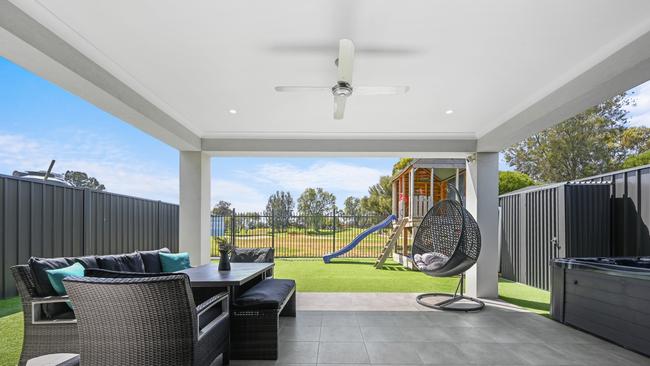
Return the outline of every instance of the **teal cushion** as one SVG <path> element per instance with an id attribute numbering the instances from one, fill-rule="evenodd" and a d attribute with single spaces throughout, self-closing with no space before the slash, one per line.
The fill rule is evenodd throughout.
<path id="1" fill-rule="evenodd" d="M 66 295 L 66 291 L 62 281 L 66 277 L 84 277 L 85 269 L 81 263 L 77 262 L 70 266 L 46 271 L 50 283 L 58 295 Z"/>
<path id="2" fill-rule="evenodd" d="M 174 272 L 190 268 L 190 262 L 189 253 L 185 252 L 181 253 L 172 253 L 158 252 L 163 272 Z"/>

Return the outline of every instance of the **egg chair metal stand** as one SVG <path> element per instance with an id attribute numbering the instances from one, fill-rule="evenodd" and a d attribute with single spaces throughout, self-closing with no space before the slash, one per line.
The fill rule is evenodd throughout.
<path id="1" fill-rule="evenodd" d="M 449 184 L 449 196 L 455 196 L 457 199 L 447 199 L 439 201 L 431 207 L 418 227 L 411 249 L 411 260 L 415 268 L 432 277 L 446 277 L 460 275 L 459 282 L 453 294 L 443 293 L 428 293 L 419 295 L 416 299 L 418 303 L 424 306 L 440 310 L 459 311 L 478 311 L 484 308 L 485 304 L 481 300 L 465 295 L 465 271 L 476 263 L 481 249 L 481 239 L 479 227 L 473 216 L 465 209 L 459 192 Z M 425 263 L 415 260 L 423 255 L 428 255 L 437 259 L 436 263 Z M 428 302 L 424 299 L 444 299 L 437 302 Z"/>

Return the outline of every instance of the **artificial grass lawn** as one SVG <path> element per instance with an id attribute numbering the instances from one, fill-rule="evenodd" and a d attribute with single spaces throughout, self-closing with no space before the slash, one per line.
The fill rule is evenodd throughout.
<path id="1" fill-rule="evenodd" d="M 20 300 L 18 297 L 0 300 L 0 365 L 16 365 L 18 361 L 22 345 L 23 331 L 22 314 Z"/>
<path id="2" fill-rule="evenodd" d="M 415 271 L 408 270 L 401 265 L 390 261 L 380 271 L 373 267 L 374 259 L 335 259 L 331 264 L 325 264 L 319 259 L 276 259 L 275 278 L 291 278 L 296 280 L 298 291 L 307 292 L 407 292 L 412 293 L 435 292 L 454 292 L 459 278 L 434 278 Z M 20 353 L 23 329 L 20 300 L 16 297 L 0 301 L 0 365 L 16 365 Z M 499 280 L 499 294 L 502 299 L 542 315 L 548 316 L 550 297 L 549 292 L 506 280 Z"/>

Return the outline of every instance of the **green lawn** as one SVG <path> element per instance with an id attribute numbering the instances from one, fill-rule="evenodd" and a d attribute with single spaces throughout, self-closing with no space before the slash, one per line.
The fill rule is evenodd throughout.
<path id="1" fill-rule="evenodd" d="M 453 292 L 459 278 L 433 278 L 418 272 L 409 270 L 394 262 L 388 262 L 381 271 L 373 268 L 374 259 L 335 259 L 331 264 L 324 264 L 322 260 L 306 259 L 276 259 L 275 276 L 279 278 L 292 278 L 296 280 L 299 291 L 308 292 Z M 23 328 L 20 302 L 17 297 L 0 301 L 0 365 L 16 365 L 20 352 Z M 541 315 L 548 316 L 550 297 L 549 292 L 506 280 L 500 280 L 499 293 L 502 300 L 521 306 Z"/>
<path id="2" fill-rule="evenodd" d="M 20 354 L 23 335 L 23 329 L 21 305 L 18 297 L 0 300 L 0 365 L 16 365 Z"/>

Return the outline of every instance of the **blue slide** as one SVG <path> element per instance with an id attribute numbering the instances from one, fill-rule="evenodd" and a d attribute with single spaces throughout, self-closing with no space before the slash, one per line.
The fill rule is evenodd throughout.
<path id="1" fill-rule="evenodd" d="M 330 263 L 331 259 L 335 258 L 344 254 L 348 252 L 354 248 L 365 238 L 370 234 L 388 226 L 395 220 L 397 219 L 395 215 L 389 215 L 386 219 L 372 227 L 366 230 L 361 233 L 350 243 L 344 247 L 339 250 L 329 254 L 323 256 L 323 261 L 326 263 Z"/>

